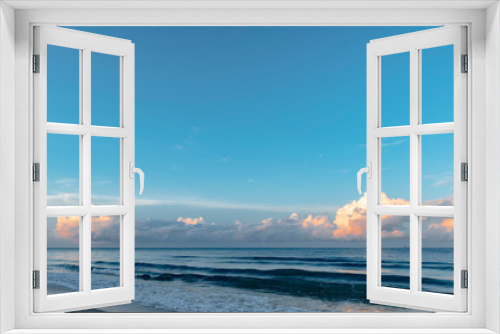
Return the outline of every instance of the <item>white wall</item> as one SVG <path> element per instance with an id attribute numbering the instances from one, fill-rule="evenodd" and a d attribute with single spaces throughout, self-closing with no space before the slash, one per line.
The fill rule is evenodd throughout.
<path id="1" fill-rule="evenodd" d="M 500 256 L 500 246 L 498 242 L 500 234 L 500 136 L 498 129 L 498 124 L 500 124 L 500 50 L 499 46 L 500 34 L 500 23 L 499 4 L 496 3 L 487 9 L 486 16 L 486 58 L 485 62 L 486 70 L 486 144 L 486 169 L 485 173 L 488 177 L 486 184 L 486 206 L 487 216 L 492 222 L 487 224 L 486 237 L 486 256 L 496 258 L 496 261 L 488 261 L 486 268 L 486 277 L 498 277 L 500 271 L 500 267 L 498 259 Z M 500 294 L 500 281 L 494 283 L 491 280 L 486 288 L 486 303 L 492 307 L 486 308 L 486 328 L 500 333 L 500 322 L 499 318 L 500 312 L 499 304 L 497 300 L 488 300 Z"/>
<path id="2" fill-rule="evenodd" d="M 9 6 L 4 3 L 0 3 L 0 38 L 1 42 L 0 55 L 0 170 L 0 277 L 0 333 L 14 328 L 14 277 L 14 244 L 12 236 L 15 228 L 15 207 L 14 203 L 15 191 L 14 175 L 15 171 L 15 148 L 14 144 L 15 136 L 14 128 L 15 120 L 14 90 L 15 50 L 15 11 Z"/>

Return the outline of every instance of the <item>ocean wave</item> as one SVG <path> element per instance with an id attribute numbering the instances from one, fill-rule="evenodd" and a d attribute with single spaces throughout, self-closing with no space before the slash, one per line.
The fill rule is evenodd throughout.
<path id="1" fill-rule="evenodd" d="M 337 278 L 333 281 L 313 281 L 304 279 L 304 276 L 293 276 L 293 273 L 287 273 L 282 276 L 276 275 L 272 275 L 265 277 L 255 277 L 236 275 L 211 275 L 191 273 L 163 273 L 158 275 L 146 274 L 138 274 L 136 277 L 145 281 L 151 280 L 156 281 L 181 281 L 187 283 L 208 283 L 220 286 L 279 293 L 292 294 L 296 296 L 306 296 L 319 298 L 320 294 L 327 299 L 351 298 L 354 290 L 356 296 L 361 288 L 363 295 L 366 293 L 366 275 L 360 275 L 353 280 L 353 274 L 336 273 L 332 274 Z M 383 286 L 402 288 L 409 288 L 409 277 L 400 275 L 382 275 Z M 453 287 L 453 281 L 430 278 L 423 278 L 423 284 L 437 286 L 447 288 Z M 344 291 L 341 289 L 347 289 L 350 291 Z"/>
<path id="2" fill-rule="evenodd" d="M 120 275 L 119 268 L 112 268 L 100 266 L 101 267 L 93 266 L 92 265 L 91 270 L 92 274 L 111 275 Z M 53 268 L 62 268 L 68 270 L 66 271 L 75 272 L 79 272 L 80 268 L 79 265 L 67 264 L 55 264 L 51 266 L 49 264 L 48 269 L 49 271 Z"/>
<path id="3" fill-rule="evenodd" d="M 366 269 L 366 262 L 324 262 L 314 263 L 307 261 L 288 261 L 284 262 L 276 260 L 277 261 L 273 261 L 269 260 L 271 261 L 261 262 L 257 264 L 274 265 L 284 265 L 282 264 L 290 265 L 313 265 L 316 267 L 332 267 L 332 266 L 340 268 L 351 268 Z M 219 261 L 216 263 L 233 264 L 251 264 L 256 262 L 250 261 L 232 260 L 230 261 Z"/>
<path id="4" fill-rule="evenodd" d="M 336 281 L 341 280 L 366 281 L 366 275 L 359 273 L 344 273 L 329 271 L 315 271 L 293 268 L 270 269 L 234 268 L 218 268 L 200 267 L 181 265 L 159 264 L 144 263 L 138 262 L 136 265 L 136 271 L 145 274 L 157 274 L 157 272 L 144 271 L 140 269 L 147 269 L 152 268 L 158 271 L 161 270 L 171 270 L 175 271 L 214 274 L 232 276 L 236 275 L 255 276 L 291 277 L 312 278 L 319 279 L 319 278 Z"/>
<path id="5" fill-rule="evenodd" d="M 365 263 L 365 260 L 359 260 L 350 258 L 342 257 L 288 257 L 266 256 L 255 256 L 251 257 L 234 257 L 237 259 L 243 259 L 255 261 L 273 261 L 286 262 L 290 261 L 301 262 L 316 262 L 337 263 L 342 262 L 347 263 L 345 262 L 352 263 Z"/>
<path id="6" fill-rule="evenodd" d="M 204 267 L 176 264 L 141 262 L 135 262 L 137 280 L 146 281 L 150 280 L 167 282 L 172 281 L 178 281 L 188 283 L 210 284 L 222 287 L 230 287 L 249 290 L 254 289 L 265 292 L 280 293 L 297 296 L 307 296 L 317 298 L 336 299 L 351 298 L 358 293 L 358 289 L 362 288 L 363 297 L 366 290 L 366 276 L 364 272 L 346 272 L 319 270 L 309 270 L 298 268 L 259 269 L 251 268 L 222 268 Z M 409 277 L 404 275 L 398 275 L 398 269 L 408 268 L 408 264 L 404 262 L 392 261 L 383 261 L 383 268 L 395 269 L 395 273 L 383 274 L 382 278 L 383 286 L 387 286 L 399 288 L 409 288 Z M 92 275 L 104 275 L 110 277 L 120 277 L 120 263 L 115 261 L 93 261 L 92 266 Z M 422 278 L 422 284 L 444 291 L 453 290 L 453 280 L 443 279 L 438 278 Z M 61 268 L 71 272 L 79 272 L 79 266 L 71 263 L 58 263 L 48 267 L 55 267 Z M 435 265 L 437 269 L 441 268 L 434 262 L 429 262 L 430 265 Z M 359 261 L 353 263 L 365 265 Z M 446 269 L 451 266 L 443 265 Z M 269 256 L 265 258 L 278 258 Z M 342 291 L 346 288 L 350 291 Z M 353 296 L 352 288 L 355 292 Z"/>
<path id="7" fill-rule="evenodd" d="M 66 263 L 62 263 L 64 264 L 55 264 L 51 266 L 49 264 L 48 269 L 50 269 L 50 267 L 54 267 L 61 268 L 65 269 L 69 271 L 79 271 L 79 265 L 70 264 Z"/>
<path id="8" fill-rule="evenodd" d="M 454 281 L 451 279 L 448 280 L 444 279 L 431 278 L 427 277 L 422 277 L 422 284 L 445 287 L 449 288 L 449 287 L 453 288 L 454 284 Z"/>
<path id="9" fill-rule="evenodd" d="M 91 269 L 91 273 L 94 274 L 107 275 L 120 276 L 120 271 L 119 269 L 107 268 L 96 267 L 92 267 Z"/>
<path id="10" fill-rule="evenodd" d="M 334 264 L 336 267 L 352 269 L 350 268 L 366 269 L 366 262 L 358 260 L 349 261 L 347 258 L 325 258 L 323 262 L 327 263 L 327 265 Z M 191 270 L 197 267 L 192 266 L 166 263 L 164 264 L 145 262 L 136 262 L 135 265 L 138 268 L 166 269 Z M 454 269 L 453 263 L 443 262 L 422 262 L 422 268 L 427 269 L 436 269 L 445 271 L 449 271 Z M 383 260 L 382 263 L 383 267 L 398 269 L 405 269 L 409 268 L 409 262 L 387 260 Z M 285 265 L 298 264 L 301 262 L 314 262 L 319 258 L 306 258 L 302 261 L 288 263 L 294 259 L 301 259 L 297 257 L 287 257 L 285 261 L 283 261 Z M 108 261 L 96 261 L 92 263 L 97 265 L 101 264 L 111 266 L 119 266 L 120 262 Z M 222 263 L 227 263 L 238 264 L 247 263 L 249 262 L 231 261 L 225 261 Z M 257 258 L 276 259 L 284 259 L 281 257 L 259 257 Z M 267 264 L 283 264 L 282 261 L 275 261 L 273 262 L 267 262 Z M 202 269 L 209 269 L 207 268 L 199 267 Z M 252 259 L 256 257 L 248 257 Z"/>
<path id="11" fill-rule="evenodd" d="M 223 287 L 227 287 L 279 294 L 294 295 L 292 296 L 314 298 L 322 300 L 357 300 L 364 299 L 366 295 L 366 287 L 362 284 L 312 282 L 304 280 L 291 278 L 286 280 L 274 278 L 261 278 L 242 276 L 209 275 L 193 274 L 178 274 L 164 273 L 166 274 L 154 275 L 144 274 L 135 276 L 143 280 L 166 281 L 181 281 L 187 283 L 208 283 Z"/>

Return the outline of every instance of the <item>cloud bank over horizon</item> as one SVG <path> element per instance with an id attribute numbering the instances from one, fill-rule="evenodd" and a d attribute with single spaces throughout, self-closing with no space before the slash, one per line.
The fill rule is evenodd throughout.
<path id="1" fill-rule="evenodd" d="M 342 247 L 363 245 L 366 238 L 366 193 L 357 200 L 354 200 L 337 209 L 334 216 L 328 213 L 318 214 L 293 213 L 281 218 L 266 218 L 259 221 L 244 223 L 238 220 L 230 224 L 222 224 L 201 217 L 179 217 L 175 219 L 137 219 L 136 224 L 136 247 Z M 50 247 L 74 247 L 78 245 L 79 217 L 58 217 L 53 229 L 49 229 L 48 239 Z M 92 218 L 92 242 L 95 247 L 111 247 L 118 243 L 120 224 L 118 216 L 100 216 Z M 449 218 L 423 217 L 422 221 L 423 241 L 431 244 L 450 245 L 453 239 L 453 219 Z M 402 247 L 408 239 L 409 233 L 408 217 L 400 216 L 382 216 L 382 238 L 391 239 L 391 245 Z M 401 199 L 393 199 L 382 193 L 382 202 L 386 205 L 409 205 L 408 201 Z M 425 203 L 429 205 L 453 205 L 453 200 L 444 198 Z"/>

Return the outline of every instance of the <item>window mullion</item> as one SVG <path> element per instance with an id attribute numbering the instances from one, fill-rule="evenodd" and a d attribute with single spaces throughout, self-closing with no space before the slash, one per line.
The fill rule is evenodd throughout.
<path id="1" fill-rule="evenodd" d="M 82 125 L 86 127 L 91 127 L 91 51 L 88 49 L 83 49 L 83 63 L 81 76 L 81 80 L 82 118 Z M 80 164 L 81 176 L 80 180 L 81 184 L 83 206 L 90 207 L 91 203 L 91 136 L 90 132 L 88 132 L 82 136 L 81 136 L 83 144 L 82 146 Z"/>
<path id="2" fill-rule="evenodd" d="M 90 210 L 83 217 L 83 219 L 80 248 L 81 260 L 81 272 L 84 292 L 90 293 L 91 289 L 91 216 Z M 91 127 L 91 52 L 88 48 L 83 50 L 83 59 L 81 69 L 81 92 L 82 110 L 81 114 L 83 127 Z M 85 208 L 90 208 L 91 204 L 91 135 L 89 131 L 85 135 L 81 136 L 82 145 L 80 163 L 81 176 L 80 178 L 82 193 L 82 203 Z"/>
<path id="3" fill-rule="evenodd" d="M 420 80 L 420 70 L 419 49 L 410 49 L 410 126 L 411 130 L 410 135 L 410 223 L 410 290 L 412 294 L 418 292 L 418 286 L 420 279 L 420 254 L 419 218 L 412 210 L 420 204 L 419 195 L 420 191 L 420 136 L 413 132 L 419 123 Z"/>
<path id="4" fill-rule="evenodd" d="M 84 286 L 84 282 L 86 278 L 84 276 L 85 271 L 84 264 L 86 259 L 82 251 L 84 243 L 84 237 L 85 233 L 84 228 L 84 217 L 80 216 L 79 225 L 79 291 L 84 291 L 86 287 Z M 83 125 L 84 119 L 83 115 L 84 109 L 83 91 L 84 83 L 83 79 L 84 67 L 84 57 L 83 50 L 80 50 L 79 55 L 79 127 Z M 83 154 L 84 150 L 84 136 L 80 134 L 79 139 L 79 206 L 84 206 L 84 185 L 83 181 L 84 171 L 82 164 L 84 158 Z"/>

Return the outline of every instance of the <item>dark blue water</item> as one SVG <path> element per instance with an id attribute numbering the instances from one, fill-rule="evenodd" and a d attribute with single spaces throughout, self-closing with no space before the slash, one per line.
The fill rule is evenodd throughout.
<path id="1" fill-rule="evenodd" d="M 136 302 L 141 305 L 158 307 L 170 312 L 339 312 L 371 310 L 375 307 L 382 311 L 387 310 L 380 306 L 372 306 L 366 299 L 366 261 L 365 248 L 307 249 L 136 249 Z M 425 248 L 422 254 L 423 290 L 432 292 L 453 293 L 453 250 L 446 248 Z M 48 249 L 48 276 L 49 284 L 61 285 L 78 291 L 78 249 Z M 119 251 L 115 249 L 92 249 L 92 288 L 96 289 L 119 286 Z M 382 285 L 409 289 L 409 250 L 405 248 L 383 249 Z"/>

